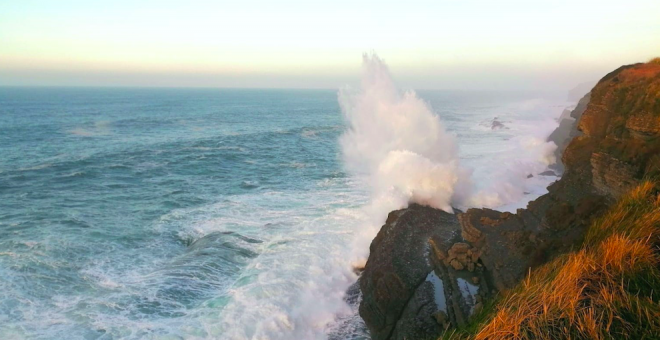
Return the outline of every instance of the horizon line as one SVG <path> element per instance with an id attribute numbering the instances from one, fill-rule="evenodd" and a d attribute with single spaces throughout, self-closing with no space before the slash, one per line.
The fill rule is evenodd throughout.
<path id="1" fill-rule="evenodd" d="M 208 86 L 151 86 L 129 85 L 4 85 L 0 84 L 0 88 L 12 88 L 17 89 L 42 88 L 40 89 L 53 88 L 84 89 L 84 88 L 95 89 L 187 89 L 230 90 L 292 90 L 325 91 L 336 91 L 346 86 L 334 87 L 335 88 L 326 87 L 236 87 Z M 477 88 L 473 89 L 451 88 L 401 88 L 402 92 L 411 91 L 445 91 L 468 92 L 560 92 L 564 91 L 568 92 L 572 90 L 571 88 L 565 90 L 553 89 L 540 90 L 504 88 L 500 89 Z"/>

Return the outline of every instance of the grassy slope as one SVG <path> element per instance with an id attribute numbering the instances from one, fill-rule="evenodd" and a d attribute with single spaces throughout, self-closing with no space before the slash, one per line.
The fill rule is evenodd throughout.
<path id="1" fill-rule="evenodd" d="M 660 204 L 660 199 L 652 182 L 645 182 L 622 198 L 605 214 L 591 225 L 581 250 L 557 258 L 547 264 L 532 271 L 526 280 L 513 290 L 495 300 L 473 319 L 470 328 L 457 330 L 450 334 L 445 335 L 444 339 L 660 339 Z"/>

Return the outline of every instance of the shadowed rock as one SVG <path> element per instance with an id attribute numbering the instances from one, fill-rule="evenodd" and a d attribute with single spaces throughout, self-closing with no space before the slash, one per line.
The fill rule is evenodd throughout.
<path id="1" fill-rule="evenodd" d="M 547 139 L 547 141 L 553 142 L 557 147 L 554 154 L 557 161 L 550 167 L 561 174 L 564 170 L 564 166 L 561 160 L 563 154 L 571 140 L 581 134 L 577 129 L 578 121 L 586 109 L 590 99 L 591 93 L 589 92 L 581 98 L 576 107 L 566 115 L 566 111 L 560 116 L 558 128 L 551 133 Z"/>
<path id="2" fill-rule="evenodd" d="M 660 132 L 660 65 L 637 64 L 622 67 L 604 77 L 571 113 L 576 122 L 559 126 L 566 130 L 554 134 L 560 148 L 565 148 L 561 157 L 565 170 L 561 179 L 548 187 L 548 193 L 529 203 L 526 209 L 519 209 L 515 214 L 487 209 L 472 209 L 452 215 L 439 210 L 413 204 L 408 208 L 392 212 L 370 247 L 371 252 L 360 281 L 363 298 L 359 311 L 374 339 L 437 339 L 447 328 L 467 325 L 471 314 L 483 307 L 483 302 L 496 292 L 511 289 L 533 268 L 579 245 L 591 220 L 623 193 L 639 183 L 646 176 L 657 176 L 660 172 Z"/>
<path id="3" fill-rule="evenodd" d="M 497 120 L 497 118 L 496 118 L 492 121 L 491 125 L 491 129 L 494 130 L 506 128 L 504 124 Z"/>
<path id="4" fill-rule="evenodd" d="M 452 240 L 461 238 L 456 216 L 440 210 L 413 204 L 409 208 L 391 212 L 386 222 L 370 246 L 370 256 L 360 279 L 360 287 L 363 293 L 363 299 L 360 305 L 360 314 L 369 328 L 373 339 L 389 339 L 412 297 L 425 281 L 427 276 L 434 268 L 429 256 L 431 247 L 428 240 L 434 237 L 447 247 Z M 435 323 L 428 324 L 429 318 L 424 317 L 425 313 L 418 319 L 419 333 L 438 334 L 439 329 Z M 416 304 L 423 304 L 424 298 L 432 301 L 434 296 L 420 292 Z M 411 317 L 411 311 L 406 316 Z"/>

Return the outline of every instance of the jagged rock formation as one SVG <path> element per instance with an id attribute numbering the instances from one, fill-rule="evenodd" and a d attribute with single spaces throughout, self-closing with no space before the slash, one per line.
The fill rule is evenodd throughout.
<path id="1" fill-rule="evenodd" d="M 557 162 L 550 167 L 555 170 L 561 174 L 564 170 L 564 166 L 561 160 L 563 154 L 570 141 L 581 134 L 577 128 L 578 123 L 582 115 L 586 109 L 589 102 L 591 93 L 589 92 L 581 98 L 576 106 L 573 110 L 565 110 L 559 118 L 559 126 L 550 135 L 547 140 L 548 141 L 554 142 L 557 147 L 554 154 Z"/>
<path id="2" fill-rule="evenodd" d="M 498 117 L 496 117 L 492 120 L 491 125 L 491 129 L 494 130 L 504 129 L 508 129 L 503 123 L 498 120 Z"/>
<path id="3" fill-rule="evenodd" d="M 407 333 L 419 337 L 426 337 L 441 332 L 440 325 L 432 318 L 435 312 L 433 288 L 426 278 L 433 270 L 433 264 L 428 255 L 430 251 L 429 239 L 436 238 L 446 245 L 458 240 L 458 222 L 454 216 L 443 211 L 417 205 L 412 205 L 407 209 L 391 212 L 386 223 L 371 244 L 369 262 L 361 276 L 360 287 L 363 294 L 363 301 L 360 305 L 360 314 L 367 324 L 374 339 L 390 339 L 394 330 L 409 326 L 415 330 Z M 413 309 L 421 310 L 420 315 L 414 315 Z M 425 305 L 432 307 L 432 310 L 424 310 Z M 396 325 L 400 320 L 402 325 Z M 415 322 L 409 323 L 410 318 Z"/>
<path id="4" fill-rule="evenodd" d="M 497 292 L 513 288 L 534 267 L 579 245 L 591 220 L 611 202 L 646 176 L 658 176 L 660 172 L 660 65 L 648 63 L 624 66 L 605 76 L 581 102 L 571 114 L 579 124 L 571 124 L 568 134 L 570 141 L 562 155 L 565 172 L 561 179 L 548 188 L 549 192 L 513 214 L 487 209 L 472 209 L 452 215 L 442 211 L 418 205 L 392 212 L 370 247 L 370 256 L 359 282 L 363 297 L 359 310 L 374 339 L 435 339 L 447 328 L 463 325 L 468 322 L 472 313 L 481 308 L 482 302 Z"/>
<path id="5" fill-rule="evenodd" d="M 360 305 L 360 314 L 368 325 L 373 339 L 423 339 L 435 337 L 450 325 L 465 325 L 471 310 L 490 292 L 482 266 L 479 262 L 479 254 L 466 243 L 461 243 L 461 229 L 456 215 L 428 207 L 413 204 L 408 208 L 390 213 L 386 223 L 371 244 L 369 260 L 360 279 L 360 287 L 363 293 L 363 299 Z M 484 296 L 477 297 L 475 293 L 480 287 Z"/>

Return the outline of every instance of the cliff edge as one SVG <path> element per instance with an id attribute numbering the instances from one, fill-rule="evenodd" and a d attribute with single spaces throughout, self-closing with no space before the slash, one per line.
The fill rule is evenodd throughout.
<path id="1" fill-rule="evenodd" d="M 565 131 L 555 134 L 560 146 L 565 145 L 561 159 L 565 169 L 562 178 L 547 188 L 549 192 L 514 214 L 487 209 L 471 209 L 453 214 L 413 204 L 408 208 L 392 212 L 370 247 L 370 255 L 359 281 L 363 297 L 360 306 L 360 314 L 370 331 L 372 339 L 436 339 L 449 329 L 468 326 L 474 314 L 478 314 L 494 297 L 515 287 L 531 270 L 561 255 L 581 247 L 589 227 L 595 218 L 601 215 L 627 192 L 640 185 L 645 178 L 656 178 L 660 170 L 660 63 L 650 62 L 624 66 L 606 75 L 579 103 L 564 126 Z"/>

